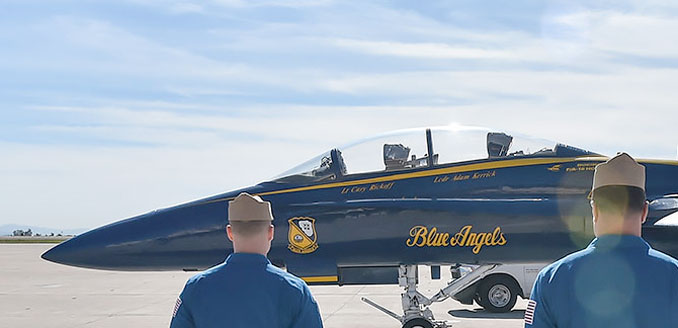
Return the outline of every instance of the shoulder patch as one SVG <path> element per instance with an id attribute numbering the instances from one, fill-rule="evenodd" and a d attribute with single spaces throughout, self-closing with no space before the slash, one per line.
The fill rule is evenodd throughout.
<path id="1" fill-rule="evenodd" d="M 537 302 L 533 300 L 529 300 L 525 313 L 524 318 L 525 324 L 532 325 L 533 323 L 534 315 L 537 304 Z"/>

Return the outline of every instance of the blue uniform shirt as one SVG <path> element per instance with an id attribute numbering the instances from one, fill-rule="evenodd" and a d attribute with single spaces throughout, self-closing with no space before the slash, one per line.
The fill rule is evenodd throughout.
<path id="1" fill-rule="evenodd" d="M 317 304 L 313 298 L 307 285 L 300 279 L 272 265 L 265 256 L 259 254 L 235 253 L 229 256 L 225 262 L 196 275 L 189 279 L 176 303 L 170 328 L 204 328 L 208 327 L 251 328 L 265 327 L 298 328 L 312 328 L 323 327 Z"/>
<path id="2" fill-rule="evenodd" d="M 534 285 L 525 315 L 525 327 L 533 328 L 544 327 L 678 327 L 678 260 L 653 249 L 640 237 L 628 235 L 605 235 L 594 239 L 587 248 L 567 256 L 543 269 L 539 274 Z"/>

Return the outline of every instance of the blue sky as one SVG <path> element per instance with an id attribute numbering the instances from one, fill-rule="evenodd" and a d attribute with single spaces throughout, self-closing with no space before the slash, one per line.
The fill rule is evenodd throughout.
<path id="1" fill-rule="evenodd" d="M 198 2 L 165 0 L 94 1 L 9 1 L 0 2 L 0 154 L 0 224 L 19 223 L 59 228 L 92 227 L 143 212 L 262 181 L 333 146 L 389 130 L 454 123 L 508 129 L 610 154 L 623 149 L 639 157 L 676 158 L 678 142 L 676 100 L 678 80 L 678 6 L 667 1 L 425 1 L 255 1 L 219 0 Z"/>

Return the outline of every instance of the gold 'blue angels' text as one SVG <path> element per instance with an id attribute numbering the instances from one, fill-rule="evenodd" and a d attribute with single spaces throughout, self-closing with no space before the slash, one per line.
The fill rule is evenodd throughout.
<path id="1" fill-rule="evenodd" d="M 496 227 L 492 232 L 472 232 L 473 225 L 467 225 L 461 228 L 459 232 L 452 234 L 445 232 L 439 232 L 437 227 L 415 226 L 410 229 L 409 234 L 410 238 L 407 239 L 406 244 L 409 247 L 472 247 L 473 254 L 478 254 L 481 250 L 483 246 L 501 246 L 506 245 L 507 241 L 500 227 Z"/>

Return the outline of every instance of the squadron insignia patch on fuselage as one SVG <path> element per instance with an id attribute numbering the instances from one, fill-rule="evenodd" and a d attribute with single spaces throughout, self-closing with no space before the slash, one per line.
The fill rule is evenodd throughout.
<path id="1" fill-rule="evenodd" d="M 289 242 L 288 247 L 292 252 L 300 254 L 307 254 L 313 252 L 318 248 L 317 239 L 317 235 L 315 227 L 315 219 L 308 217 L 294 217 L 288 220 L 289 224 L 288 241 Z"/>

